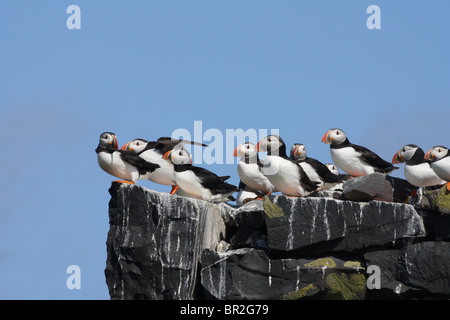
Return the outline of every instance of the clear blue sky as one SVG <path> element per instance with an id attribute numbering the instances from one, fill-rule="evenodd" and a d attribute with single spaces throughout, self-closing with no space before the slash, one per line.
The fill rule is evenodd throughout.
<path id="1" fill-rule="evenodd" d="M 99 134 L 104 131 L 116 132 L 121 145 L 137 137 L 154 140 L 183 127 L 193 133 L 194 121 L 202 121 L 203 131 L 210 129 L 278 129 L 288 146 L 296 142 L 305 143 L 310 156 L 325 162 L 331 162 L 328 146 L 319 141 L 329 128 L 339 127 L 346 132 L 352 142 L 367 146 L 389 161 L 404 144 L 414 143 L 426 149 L 438 144 L 450 146 L 448 136 L 450 113 L 450 1 L 428 1 L 302 1 L 144 0 L 140 1 L 60 0 L 35 1 L 1 0 L 0 6 L 0 141 L 3 148 L 0 164 L 2 180 L 0 196 L 0 299 L 109 299 L 104 276 L 108 222 L 108 189 L 113 178 L 98 168 L 95 151 Z M 81 10 L 81 30 L 70 30 L 66 28 L 67 6 L 77 4 Z M 68 290 L 66 268 L 73 263 L 81 267 L 81 290 Z M 381 30 L 368 30 L 366 8 L 374 3 L 381 8 Z M 230 182 L 238 184 L 236 164 L 202 165 L 220 175 L 231 175 Z M 141 180 L 139 184 L 158 191 L 169 191 L 170 187 Z M 403 178 L 403 167 L 394 174 Z"/>

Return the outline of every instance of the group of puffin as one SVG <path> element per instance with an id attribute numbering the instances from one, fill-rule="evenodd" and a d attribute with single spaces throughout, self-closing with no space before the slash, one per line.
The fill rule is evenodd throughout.
<path id="1" fill-rule="evenodd" d="M 386 161 L 367 148 L 351 143 L 342 129 L 331 129 L 326 132 L 321 141 L 330 145 L 330 153 L 334 164 L 325 164 L 307 156 L 305 145 L 296 143 L 292 146 L 288 157 L 285 143 L 279 135 L 269 135 L 258 142 L 256 146 L 248 141 L 235 148 L 233 155 L 240 158 L 237 169 L 240 180 L 239 188 L 226 182 L 231 176 L 219 176 L 209 170 L 193 165 L 190 153 L 184 149 L 183 144 L 207 146 L 201 143 L 185 140 L 162 137 L 155 141 L 136 139 L 125 144 L 120 149 L 115 134 L 111 132 L 102 132 L 96 150 L 99 166 L 108 173 L 118 178 L 117 182 L 134 184 L 138 180 L 148 180 L 160 184 L 173 186 L 170 193 L 216 202 L 236 201 L 238 205 L 244 203 L 244 199 L 260 198 L 264 195 L 279 192 L 287 196 L 304 197 L 317 190 L 339 190 L 345 180 L 378 172 L 388 174 L 397 169 L 393 164 L 405 163 L 404 174 L 407 181 L 418 188 L 446 185 L 450 192 L 450 152 L 445 146 L 435 146 L 426 153 L 414 144 L 405 145 L 394 156 L 391 162 Z M 268 153 L 263 161 L 259 159 L 258 152 Z M 234 192 L 239 192 L 237 201 L 233 196 Z M 342 175 L 337 168 L 347 173 Z"/>

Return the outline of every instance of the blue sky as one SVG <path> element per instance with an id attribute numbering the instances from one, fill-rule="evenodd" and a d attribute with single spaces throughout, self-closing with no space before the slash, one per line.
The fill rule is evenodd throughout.
<path id="1" fill-rule="evenodd" d="M 449 23 L 450 1 L 292 1 L 152 0 L 138 1 L 62 0 L 34 1 L 2 0 L 0 6 L 0 141 L 3 148 L 0 169 L 3 179 L 0 189 L 0 299 L 109 299 L 104 277 L 108 223 L 108 189 L 113 178 L 99 168 L 94 150 L 102 131 L 115 132 L 121 145 L 135 138 L 154 140 L 183 127 L 193 133 L 195 121 L 202 121 L 202 130 L 217 129 L 225 134 L 226 129 L 277 129 L 288 145 L 299 141 L 307 146 L 308 155 L 324 162 L 331 162 L 328 146 L 319 141 L 329 128 L 339 127 L 344 130 L 352 142 L 368 147 L 389 161 L 404 144 L 414 143 L 427 150 L 437 144 L 448 145 L 448 120 L 450 116 L 450 60 Z M 68 290 L 66 268 L 73 263 L 81 267 L 81 290 Z M 68 30 L 66 8 L 74 3 L 81 8 L 81 30 Z M 366 8 L 374 3 L 381 8 L 381 30 L 368 30 Z M 202 165 L 220 175 L 231 175 L 230 182 L 238 184 L 236 164 Z M 171 188 L 140 180 L 139 184 L 155 190 L 167 192 Z M 404 177 L 402 167 L 394 176 Z"/>

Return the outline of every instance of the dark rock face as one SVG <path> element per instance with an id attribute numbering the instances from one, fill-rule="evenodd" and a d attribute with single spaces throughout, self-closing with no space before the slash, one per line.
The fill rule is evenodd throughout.
<path id="1" fill-rule="evenodd" d="M 229 251 L 223 254 L 205 251 L 202 261 L 201 284 L 206 291 L 208 297 L 216 299 L 282 299 L 289 300 L 312 297 L 347 299 L 361 299 L 365 298 L 366 284 L 365 272 L 361 261 L 345 261 L 335 257 L 329 256 L 317 259 L 270 259 L 264 251 L 248 248 Z"/>
<path id="2" fill-rule="evenodd" d="M 367 202 L 372 200 L 376 200 L 390 202 L 405 202 L 412 191 L 418 189 L 406 181 L 402 179 L 379 173 L 375 173 L 366 176 L 350 179 L 344 182 L 343 187 L 342 199 L 361 202 Z"/>
<path id="3" fill-rule="evenodd" d="M 134 185 L 113 183 L 110 189 L 111 199 L 109 206 L 110 226 L 107 242 L 108 255 L 105 273 L 111 299 L 377 299 L 450 298 L 450 241 L 450 216 L 436 209 L 436 204 L 425 206 L 422 201 L 416 205 L 387 201 L 371 200 L 367 202 L 343 200 L 334 191 L 331 195 L 321 192 L 307 198 L 293 198 L 274 195 L 249 202 L 239 208 L 156 192 Z M 397 194 L 410 195 L 407 184 L 401 192 L 402 181 L 396 181 L 394 187 L 390 184 L 391 195 Z M 437 190 L 443 203 L 450 202 L 442 190 Z M 359 190 L 375 188 L 373 193 L 383 194 L 374 187 L 361 184 Z M 363 177 L 354 179 L 372 181 L 381 177 Z M 379 188 L 386 188 L 382 182 Z"/>
<path id="4" fill-rule="evenodd" d="M 110 189 L 110 193 L 112 197 L 109 205 L 110 225 L 107 242 L 107 264 L 105 272 L 107 285 L 112 299 L 194 299 L 198 261 L 203 249 L 214 249 L 220 240 L 225 228 L 221 215 L 225 209 L 207 202 L 179 197 L 173 197 L 167 194 L 153 192 L 142 187 L 113 183 Z"/>
<path id="5" fill-rule="evenodd" d="M 314 251 L 350 251 L 389 244 L 393 244 L 400 239 L 422 237 L 426 234 L 422 221 L 412 205 L 374 201 L 365 204 L 354 202 L 328 199 L 324 198 L 306 198 L 297 199 L 282 197 L 275 197 L 271 200 L 265 197 L 264 202 L 270 204 L 270 209 L 266 208 L 266 224 L 270 248 L 275 250 L 288 251 L 297 250 L 314 244 Z M 274 207 L 279 208 L 279 217 L 267 214 Z"/>
<path id="6" fill-rule="evenodd" d="M 430 241 L 420 243 L 410 244 L 400 249 L 388 250 L 383 249 L 365 253 L 364 257 L 367 265 L 375 265 L 380 267 L 382 276 L 381 279 L 381 291 L 373 290 L 374 297 L 404 298 L 417 297 L 448 297 L 450 290 L 450 268 L 448 268 L 450 248 L 450 243 L 441 241 L 434 242 Z"/>

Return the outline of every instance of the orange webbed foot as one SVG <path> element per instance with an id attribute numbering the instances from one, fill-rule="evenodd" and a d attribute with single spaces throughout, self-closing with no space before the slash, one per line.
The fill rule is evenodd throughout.
<path id="1" fill-rule="evenodd" d="M 447 182 L 446 184 L 446 188 L 449 193 L 450 191 L 450 182 Z"/>
<path id="2" fill-rule="evenodd" d="M 122 183 L 135 184 L 135 182 L 134 181 L 120 180 L 116 180 L 112 182 Z"/>
<path id="3" fill-rule="evenodd" d="M 173 195 L 176 193 L 179 188 L 179 186 L 177 185 L 172 185 L 172 188 L 170 194 Z"/>

